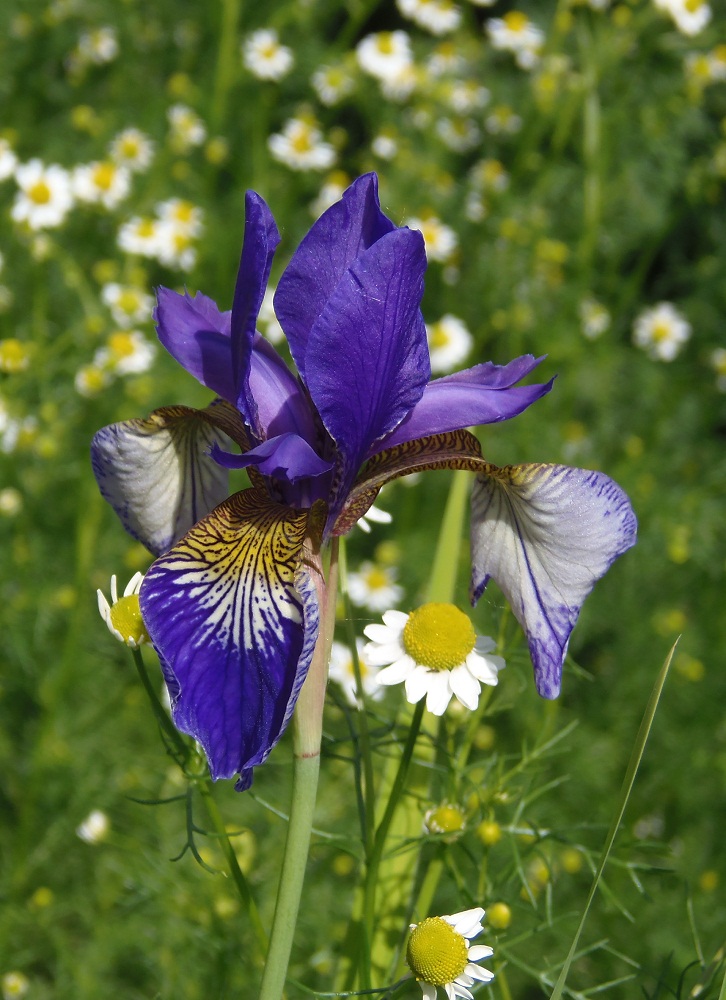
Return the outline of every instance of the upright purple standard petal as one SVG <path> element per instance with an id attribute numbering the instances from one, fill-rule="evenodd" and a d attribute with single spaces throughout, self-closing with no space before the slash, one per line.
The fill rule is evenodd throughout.
<path id="1" fill-rule="evenodd" d="M 314 513 L 287 508 L 271 502 L 263 491 L 252 489 L 233 495 L 194 527 L 172 550 L 152 565 L 141 588 L 140 601 L 145 624 L 160 657 L 170 691 L 175 725 L 199 741 L 205 751 L 213 779 L 242 775 L 242 787 L 249 785 L 249 769 L 263 762 L 285 728 L 311 660 L 319 625 L 319 612 L 313 592 L 301 583 L 301 552 Z"/>
<path id="2" fill-rule="evenodd" d="M 531 372 L 543 360 L 526 354 L 503 366 L 487 362 L 436 380 L 428 384 L 419 402 L 392 433 L 371 450 L 371 455 L 384 448 L 388 448 L 423 437 L 501 421 L 515 416 L 551 390 L 554 379 L 545 384 L 518 386 L 514 384 Z"/>
<path id="3" fill-rule="evenodd" d="M 250 360 L 255 336 L 257 319 L 269 278 L 273 257 L 280 238 L 278 230 L 269 208 L 261 197 L 254 192 L 247 191 L 245 201 L 245 227 L 243 245 L 233 302 L 231 322 L 231 364 L 237 393 L 234 401 L 258 440 L 263 436 L 259 426 L 256 401 L 250 390 L 249 379 Z"/>
<path id="4" fill-rule="evenodd" d="M 307 354 L 306 385 L 339 454 L 341 475 L 338 493 L 343 500 L 372 444 L 393 430 L 418 402 L 428 381 L 430 370 L 425 327 L 420 309 L 426 260 L 422 235 L 417 231 L 402 229 L 387 234 L 355 260 L 339 281 L 338 286 L 310 332 Z"/>
<path id="5" fill-rule="evenodd" d="M 478 475 L 472 497 L 471 534 L 473 572 L 471 586 L 472 603 L 477 601 L 491 577 L 498 583 L 526 634 L 534 667 L 537 688 L 542 697 L 553 698 L 559 695 L 562 669 L 570 636 L 584 600 L 615 559 L 635 543 L 637 523 L 628 498 L 619 486 L 602 473 L 553 465 L 516 465 Z"/>
<path id="6" fill-rule="evenodd" d="M 277 317 L 286 334 L 293 359 L 301 376 L 306 377 L 308 339 L 312 328 L 346 270 L 363 252 L 396 227 L 380 210 L 376 174 L 361 175 L 344 193 L 342 199 L 326 211 L 305 236 L 279 281 L 274 303 Z"/>
<path id="7" fill-rule="evenodd" d="M 154 315 L 159 340 L 172 356 L 196 379 L 232 404 L 236 403 L 236 389 L 231 360 L 230 314 L 221 312 L 212 300 L 198 291 L 193 298 L 186 290 L 183 295 L 160 286 L 157 290 L 157 304 Z"/>

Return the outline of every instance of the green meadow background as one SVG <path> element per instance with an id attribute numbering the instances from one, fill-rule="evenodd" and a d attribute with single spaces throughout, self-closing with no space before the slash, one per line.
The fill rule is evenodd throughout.
<path id="1" fill-rule="evenodd" d="M 251 931 L 201 807 L 167 757 L 129 652 L 110 635 L 97 612 L 95 592 L 151 564 L 97 493 L 89 462 L 89 442 L 98 427 L 170 404 L 205 405 L 210 395 L 160 350 L 143 372 L 111 371 L 90 384 L 80 376 L 119 328 L 100 293 L 110 281 L 149 293 L 158 284 L 203 291 L 230 309 L 243 228 L 246 188 L 267 198 L 282 232 L 273 281 L 314 219 L 321 189 L 377 170 L 383 208 L 395 222 L 436 217 L 456 234 L 456 248 L 430 264 L 423 310 L 429 323 L 453 313 L 472 331 L 472 349 L 458 366 L 542 354 L 541 379 L 557 376 L 553 391 L 519 418 L 479 431 L 485 455 L 495 462 L 561 462 L 604 470 L 628 491 L 639 519 L 639 541 L 596 587 L 574 632 L 560 700 L 547 704 L 535 694 L 525 645 L 493 584 L 472 615 L 479 632 L 505 636 L 508 665 L 479 734 L 464 807 L 469 814 L 467 836 L 444 851 L 446 868 L 431 912 L 447 913 L 500 900 L 512 910 L 510 927 L 486 932 L 506 973 L 478 995 L 523 1000 L 544 996 L 570 946 L 650 690 L 669 649 L 681 637 L 624 821 L 568 982 L 575 996 L 717 997 L 723 975 L 726 796 L 726 519 L 726 365 L 716 352 L 726 347 L 726 96 L 723 10 L 715 4 L 711 24 L 690 37 L 649 0 L 604 5 L 499 0 L 491 7 L 462 1 L 460 26 L 439 38 L 406 18 L 390 0 L 221 1 L 9 0 L 0 11 L 0 137 L 22 165 L 36 158 L 69 169 L 106 159 L 113 137 L 134 126 L 154 142 L 154 157 L 114 208 L 76 202 L 57 227 L 32 229 L 11 219 L 20 189 L 12 171 L 0 183 L 0 966 L 6 995 L 57 1000 L 223 998 L 254 994 L 261 968 Z M 359 860 L 348 844 L 355 831 L 354 753 L 338 695 L 328 708 L 316 829 L 290 975 L 311 990 L 336 990 Z M 350 569 L 368 558 L 396 571 L 405 611 L 422 602 L 451 477 L 440 472 L 386 489 L 382 501 L 394 521 L 348 539 Z M 267 927 L 270 921 L 285 829 L 291 753 L 284 738 L 245 795 L 222 782 L 213 791 Z M 201 209 L 204 228 L 189 241 L 197 257 L 188 270 L 120 249 L 119 227 L 174 197 Z M 416 73 L 410 94 L 389 98 L 356 61 L 356 46 L 367 34 L 406 30 Z M 336 161 L 323 169 L 298 169 L 273 157 L 267 141 L 294 116 L 315 120 Z M 659 360 L 633 342 L 633 323 L 642 312 L 663 301 L 674 303 L 693 331 L 672 361 Z M 484 24 L 517 8 L 545 32 L 539 63 L 529 71 L 491 44 Z M 260 27 L 275 27 L 295 62 L 280 81 L 258 79 L 240 60 L 242 38 Z M 369 708 L 381 768 L 396 748 L 390 721 L 403 696 L 397 688 Z M 340 67 L 351 91 L 327 105 L 309 81 L 321 66 Z M 180 103 L 198 115 L 205 135 L 192 145 L 171 132 L 167 111 Z M 459 113 L 451 109 L 451 81 L 488 89 L 488 103 Z M 111 28 L 116 50 L 108 61 L 94 61 L 79 40 L 100 28 Z M 597 338 L 583 333 L 582 300 L 598 302 L 610 320 Z M 76 830 L 94 809 L 106 814 L 109 829 L 93 844 Z M 446 118 L 474 137 L 466 148 L 450 148 L 436 124 Z M 462 546 L 456 601 L 467 609 L 468 547 Z M 489 846 L 475 832 L 483 818 L 499 823 L 503 837 Z M 486 898 L 471 899 L 466 872 L 485 872 Z M 497 162 L 508 183 L 497 191 L 481 162 Z M 391 159 L 371 149 L 381 132 L 396 144 Z M 380 614 L 362 607 L 354 611 L 356 634 Z M 149 313 L 133 327 L 153 342 Z M 451 65 L 443 77 L 431 65 L 437 53 Z M 524 765 L 502 790 L 500 778 L 521 760 Z M 161 683 L 153 653 L 145 653 L 149 671 Z M 453 711 L 448 732 L 465 722 Z M 311 995 L 293 983 L 289 997 Z"/>

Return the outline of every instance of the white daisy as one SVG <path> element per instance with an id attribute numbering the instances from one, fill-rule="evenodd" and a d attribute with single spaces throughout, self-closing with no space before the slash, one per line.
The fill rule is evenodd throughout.
<path id="1" fill-rule="evenodd" d="M 485 107 L 490 99 L 490 91 L 475 80 L 456 80 L 451 83 L 446 92 L 446 99 L 453 110 L 459 114 L 467 114 Z"/>
<path id="2" fill-rule="evenodd" d="M 114 376 L 120 376 L 144 373 L 150 368 L 156 354 L 156 346 L 145 339 L 142 333 L 136 330 L 121 330 L 113 333 L 108 337 L 106 346 L 98 350 L 94 356 L 93 365 L 96 369 L 107 371 Z"/>
<path id="3" fill-rule="evenodd" d="M 160 221 L 171 225 L 179 232 L 190 237 L 196 237 L 202 234 L 203 226 L 203 209 L 184 199 L 172 198 L 155 205 L 155 210 Z"/>
<path id="4" fill-rule="evenodd" d="M 540 52 L 544 44 L 545 37 L 543 31 L 531 22 L 529 18 L 520 11 L 515 10 L 507 12 L 502 18 L 492 18 L 487 22 L 486 27 L 492 46 L 496 49 L 512 52 L 517 63 L 521 68 L 529 70 L 534 68 L 538 64 Z"/>
<path id="5" fill-rule="evenodd" d="M 426 707 L 434 715 L 443 715 L 453 695 L 465 707 L 473 711 L 477 708 L 482 683 L 493 686 L 498 683 L 498 672 L 506 665 L 502 657 L 489 655 L 496 646 L 494 639 L 477 636 L 470 619 L 454 605 L 442 603 L 428 603 L 409 614 L 389 610 L 383 614 L 383 624 L 368 625 L 363 632 L 370 641 L 365 648 L 365 655 L 373 665 L 386 667 L 377 674 L 378 683 L 385 685 L 405 684 L 407 700 L 414 705 L 426 697 Z"/>
<path id="6" fill-rule="evenodd" d="M 659 9 L 670 15 L 678 30 L 686 36 L 691 37 L 703 30 L 710 21 L 712 16 L 712 11 L 706 0 L 655 0 L 655 6 Z"/>
<path id="7" fill-rule="evenodd" d="M 500 161 L 492 158 L 488 158 L 477 162 L 470 172 L 470 179 L 472 183 L 480 187 L 485 191 L 490 192 L 501 193 L 509 187 L 510 179 L 508 173 Z"/>
<path id="8" fill-rule="evenodd" d="M 4 974 L 0 983 L 3 1000 L 21 1000 L 28 992 L 30 988 L 30 982 L 26 976 L 20 971 L 13 970 Z"/>
<path id="9" fill-rule="evenodd" d="M 717 387 L 720 392 L 726 392 L 726 348 L 717 348 L 712 351 L 710 358 L 710 363 L 716 374 L 716 383 Z"/>
<path id="10" fill-rule="evenodd" d="M 111 161 L 99 161 L 77 166 L 73 172 L 73 187 L 76 198 L 80 201 L 90 204 L 99 204 L 109 210 L 114 208 L 129 194 L 131 186 L 131 175 L 128 169 Z"/>
<path id="11" fill-rule="evenodd" d="M 450 41 L 439 44 L 427 61 L 426 66 L 428 75 L 433 78 L 438 78 L 448 74 L 462 73 L 466 65 L 457 45 Z"/>
<path id="12" fill-rule="evenodd" d="M 118 54 L 119 48 L 116 30 L 113 26 L 104 26 L 82 33 L 79 38 L 78 45 L 78 53 L 84 61 L 98 65 L 113 61 Z"/>
<path id="13" fill-rule="evenodd" d="M 101 842 L 107 837 L 110 827 L 110 823 L 106 814 L 100 810 L 93 810 L 82 822 L 76 829 L 77 836 L 85 842 L 91 844 L 96 844 Z"/>
<path id="14" fill-rule="evenodd" d="M 141 217 L 137 216 L 130 219 L 120 227 L 117 237 L 117 246 L 126 253 L 155 258 L 158 256 L 160 241 L 160 221 L 147 216 Z"/>
<path id="15" fill-rule="evenodd" d="M 274 159 L 294 170 L 327 170 L 334 164 L 336 157 L 334 147 L 323 140 L 322 134 L 316 123 L 305 118 L 295 117 L 288 120 L 284 125 L 281 132 L 273 134 L 268 138 L 268 147 Z"/>
<path id="16" fill-rule="evenodd" d="M 143 621 L 140 609 L 138 593 L 144 576 L 138 571 L 128 583 L 120 599 L 117 590 L 116 575 L 111 576 L 111 605 L 101 590 L 97 590 L 99 612 L 111 632 L 117 639 L 134 650 L 150 639 Z"/>
<path id="17" fill-rule="evenodd" d="M 389 161 L 394 159 L 398 153 L 399 147 L 397 139 L 392 133 L 380 132 L 373 140 L 371 144 L 372 153 L 380 158 Z"/>
<path id="18" fill-rule="evenodd" d="M 474 119 L 461 117 L 453 118 L 445 117 L 437 120 L 435 127 L 436 133 L 446 146 L 453 151 L 462 153 L 467 152 L 476 147 L 481 139 L 481 132 Z"/>
<path id="19" fill-rule="evenodd" d="M 492 109 L 491 113 L 485 118 L 485 127 L 490 133 L 495 135 L 504 134 L 512 135 L 517 133 L 522 127 L 522 118 L 514 112 L 512 108 L 507 105 L 499 105 Z"/>
<path id="20" fill-rule="evenodd" d="M 438 987 L 443 986 L 449 1000 L 459 997 L 469 1000 L 474 1000 L 469 988 L 477 981 L 489 983 L 495 975 L 476 963 L 493 955 L 493 949 L 488 946 L 470 946 L 469 941 L 483 931 L 482 920 L 485 912 L 483 908 L 479 907 L 451 915 L 427 918 L 420 923 L 411 925 L 406 957 L 407 963 L 421 987 L 424 1000 L 436 1000 Z"/>
<path id="21" fill-rule="evenodd" d="M 672 361 L 679 352 L 681 347 L 691 337 L 691 325 L 671 302 L 662 302 L 644 311 L 636 318 L 633 329 L 633 340 L 636 345 L 646 350 L 650 357 L 663 361 Z"/>
<path id="22" fill-rule="evenodd" d="M 147 293 L 132 286 L 125 286 L 114 282 L 104 284 L 101 290 L 101 299 L 109 309 L 114 321 L 119 327 L 128 328 L 151 319 L 154 302 L 153 297 Z"/>
<path id="23" fill-rule="evenodd" d="M 6 139 L 0 137 L 0 180 L 4 180 L 12 176 L 16 169 L 18 162 L 17 157 L 10 144 Z"/>
<path id="24" fill-rule="evenodd" d="M 193 245 L 193 237 L 176 223 L 169 220 L 158 220 L 156 255 L 157 259 L 166 267 L 186 271 L 192 270 L 196 264 L 197 256 L 197 251 Z"/>
<path id="25" fill-rule="evenodd" d="M 356 55 L 360 66 L 363 71 L 383 82 L 397 79 L 412 63 L 410 40 L 407 33 L 400 30 L 390 32 L 381 32 L 368 35 L 359 42 L 356 48 Z"/>
<path id="26" fill-rule="evenodd" d="M 444 224 L 435 215 L 429 215 L 424 218 L 413 217 L 408 219 L 406 224 L 409 228 L 420 230 L 424 238 L 427 259 L 444 263 L 448 261 L 458 246 L 458 238 L 454 230 Z"/>
<path id="27" fill-rule="evenodd" d="M 107 370 L 99 368 L 94 365 L 85 365 L 80 367 L 74 377 L 74 387 L 79 394 L 85 398 L 93 398 L 97 396 L 111 383 L 112 379 L 111 375 Z"/>
<path id="28" fill-rule="evenodd" d="M 456 368 L 466 358 L 470 351 L 473 343 L 473 339 L 468 329 L 462 320 L 451 314 L 446 314 L 434 324 L 427 324 L 426 328 L 429 345 L 431 369 L 435 373 L 448 372 Z"/>
<path id="29" fill-rule="evenodd" d="M 152 160 L 154 152 L 154 144 L 152 140 L 137 128 L 127 128 L 115 136 L 109 146 L 109 155 L 113 161 L 135 173 L 142 172 L 147 169 Z"/>
<path id="30" fill-rule="evenodd" d="M 402 15 L 410 19 L 420 27 L 434 35 L 444 35 L 457 29 L 461 22 L 461 13 L 451 0 L 397 0 L 397 6 Z"/>
<path id="31" fill-rule="evenodd" d="M 349 646 L 334 640 L 331 650 L 329 669 L 329 678 L 341 687 L 348 703 L 355 708 L 363 707 L 358 703 L 356 695 L 356 680 L 352 654 Z M 356 643 L 363 693 L 373 700 L 380 700 L 383 696 L 383 690 L 376 682 L 377 668 L 372 667 L 365 658 L 363 640 L 356 640 Z"/>
<path id="32" fill-rule="evenodd" d="M 330 207 L 341 199 L 343 193 L 350 183 L 348 176 L 344 172 L 336 171 L 328 177 L 320 189 L 318 195 L 310 205 L 310 210 L 313 218 L 317 219 Z"/>
<path id="33" fill-rule="evenodd" d="M 46 165 L 39 159 L 34 159 L 17 167 L 15 174 L 15 179 L 20 189 L 12 206 L 11 215 L 15 222 L 25 223 L 33 230 L 56 227 L 62 223 L 73 204 L 73 197 L 71 176 L 65 169 L 55 164 Z"/>
<path id="34" fill-rule="evenodd" d="M 326 106 L 334 106 L 353 91 L 355 84 L 354 79 L 346 69 L 340 65 L 323 66 L 316 70 L 311 79 L 311 83 L 321 102 Z"/>
<path id="35" fill-rule="evenodd" d="M 610 328 L 611 318 L 609 311 L 597 300 L 589 296 L 582 299 L 579 305 L 579 313 L 583 335 L 587 338 L 593 340 L 597 338 Z"/>
<path id="36" fill-rule="evenodd" d="M 22 510 L 23 504 L 23 497 L 19 490 L 13 487 L 6 487 L 0 490 L 0 515 L 7 517 L 14 517 Z"/>
<path id="37" fill-rule="evenodd" d="M 281 44 L 276 30 L 263 28 L 256 31 L 247 36 L 242 45 L 242 58 L 245 66 L 257 79 L 276 81 L 281 79 L 290 72 L 294 63 L 294 57 L 291 49 Z"/>
<path id="38" fill-rule="evenodd" d="M 284 333 L 274 311 L 274 297 L 276 290 L 276 286 L 268 285 L 265 291 L 258 315 L 257 320 L 257 325 L 260 331 L 271 344 L 282 343 L 285 338 Z"/>
<path id="39" fill-rule="evenodd" d="M 183 104 L 176 104 L 167 109 L 167 118 L 170 128 L 170 136 L 172 144 L 182 152 L 201 145 L 206 140 L 207 130 L 205 124 L 193 109 Z"/>
<path id="40" fill-rule="evenodd" d="M 369 561 L 365 561 L 360 564 L 359 570 L 349 573 L 348 580 L 349 595 L 351 600 L 356 606 L 365 607 L 372 611 L 379 612 L 396 604 L 400 601 L 404 593 L 403 588 L 396 582 L 397 572 L 395 567 L 388 567 Z"/>

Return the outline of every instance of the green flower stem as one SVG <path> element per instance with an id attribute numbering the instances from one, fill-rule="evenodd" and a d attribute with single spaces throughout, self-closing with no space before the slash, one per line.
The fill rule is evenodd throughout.
<path id="1" fill-rule="evenodd" d="M 219 33 L 219 44 L 213 93 L 210 114 L 210 123 L 213 131 L 218 131 L 223 128 L 226 116 L 227 99 L 234 82 L 238 64 L 238 26 L 241 4 L 240 0 L 221 0 L 221 21 Z"/>
<path id="2" fill-rule="evenodd" d="M 431 602 L 452 603 L 454 597 L 458 572 L 467 497 L 469 493 L 470 473 L 456 470 L 452 475 L 451 484 L 445 508 L 427 591 L 427 600 Z"/>
<path id="3" fill-rule="evenodd" d="M 268 947 L 268 939 L 247 880 L 239 865 L 237 857 L 227 832 L 222 815 L 213 796 L 210 779 L 206 778 L 199 782 L 198 787 L 227 863 L 230 875 L 234 883 L 245 912 L 249 919 L 259 948 L 258 959 L 262 961 Z"/>
<path id="4" fill-rule="evenodd" d="M 364 921 L 369 941 L 373 939 L 376 923 L 376 897 L 380 867 L 389 831 L 396 812 L 402 800 L 411 762 L 422 722 L 425 705 L 423 700 L 416 705 L 399 765 L 391 788 L 386 807 L 375 834 L 373 846 L 367 867 L 364 894 Z M 370 977 L 370 969 L 363 968 L 361 972 L 363 981 Z M 360 984 L 364 990 L 369 988 L 371 984 L 364 981 Z"/>
<path id="5" fill-rule="evenodd" d="M 364 798 L 363 839 L 366 858 L 370 857 L 373 846 L 375 817 L 375 790 L 372 757 L 367 719 L 367 714 L 364 710 L 357 713 L 358 735 L 363 772 Z M 349 596 L 347 570 L 347 557 L 344 539 L 340 541 L 340 577 L 345 619 L 348 632 L 348 639 L 354 666 L 357 696 L 362 704 L 363 700 L 362 680 L 357 650 L 353 611 Z"/>
<path id="6" fill-rule="evenodd" d="M 190 749 L 188 744 L 174 726 L 159 699 L 158 695 L 150 678 L 140 649 L 131 649 L 135 665 L 141 681 L 148 697 L 154 714 L 172 755 L 177 762 L 183 769 L 189 757 Z"/>
<path id="7" fill-rule="evenodd" d="M 258 1000 L 280 1000 L 283 994 L 300 902 L 311 837 L 319 771 L 322 734 L 322 721 L 328 666 L 334 628 L 337 586 L 338 544 L 335 538 L 332 545 L 328 582 L 326 587 L 318 552 L 306 551 L 306 565 L 318 591 L 321 613 L 320 630 L 308 675 L 301 690 L 293 719 L 293 780 L 289 823 L 267 958 Z"/>

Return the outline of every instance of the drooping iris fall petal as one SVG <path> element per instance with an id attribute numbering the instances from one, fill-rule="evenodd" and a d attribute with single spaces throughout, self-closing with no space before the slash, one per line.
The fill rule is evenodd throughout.
<path id="1" fill-rule="evenodd" d="M 294 510 L 272 502 L 263 490 L 250 489 L 233 495 L 192 528 L 179 543 L 152 565 L 141 586 L 140 601 L 144 622 L 159 656 L 171 695 L 174 724 L 203 746 L 213 778 L 241 776 L 241 788 L 249 784 L 252 768 L 264 761 L 286 726 L 310 664 L 319 626 L 318 599 L 301 561 L 305 539 L 319 532 L 319 510 Z"/>
<path id="2" fill-rule="evenodd" d="M 562 669 L 570 636 L 585 598 L 615 559 L 635 543 L 636 519 L 626 495 L 618 485 L 602 473 L 554 465 L 531 464 L 489 470 L 477 476 L 472 497 L 471 543 L 472 547 L 472 601 L 476 603 L 491 577 L 498 583 L 527 637 L 539 694 L 551 699 L 559 695 Z"/>

